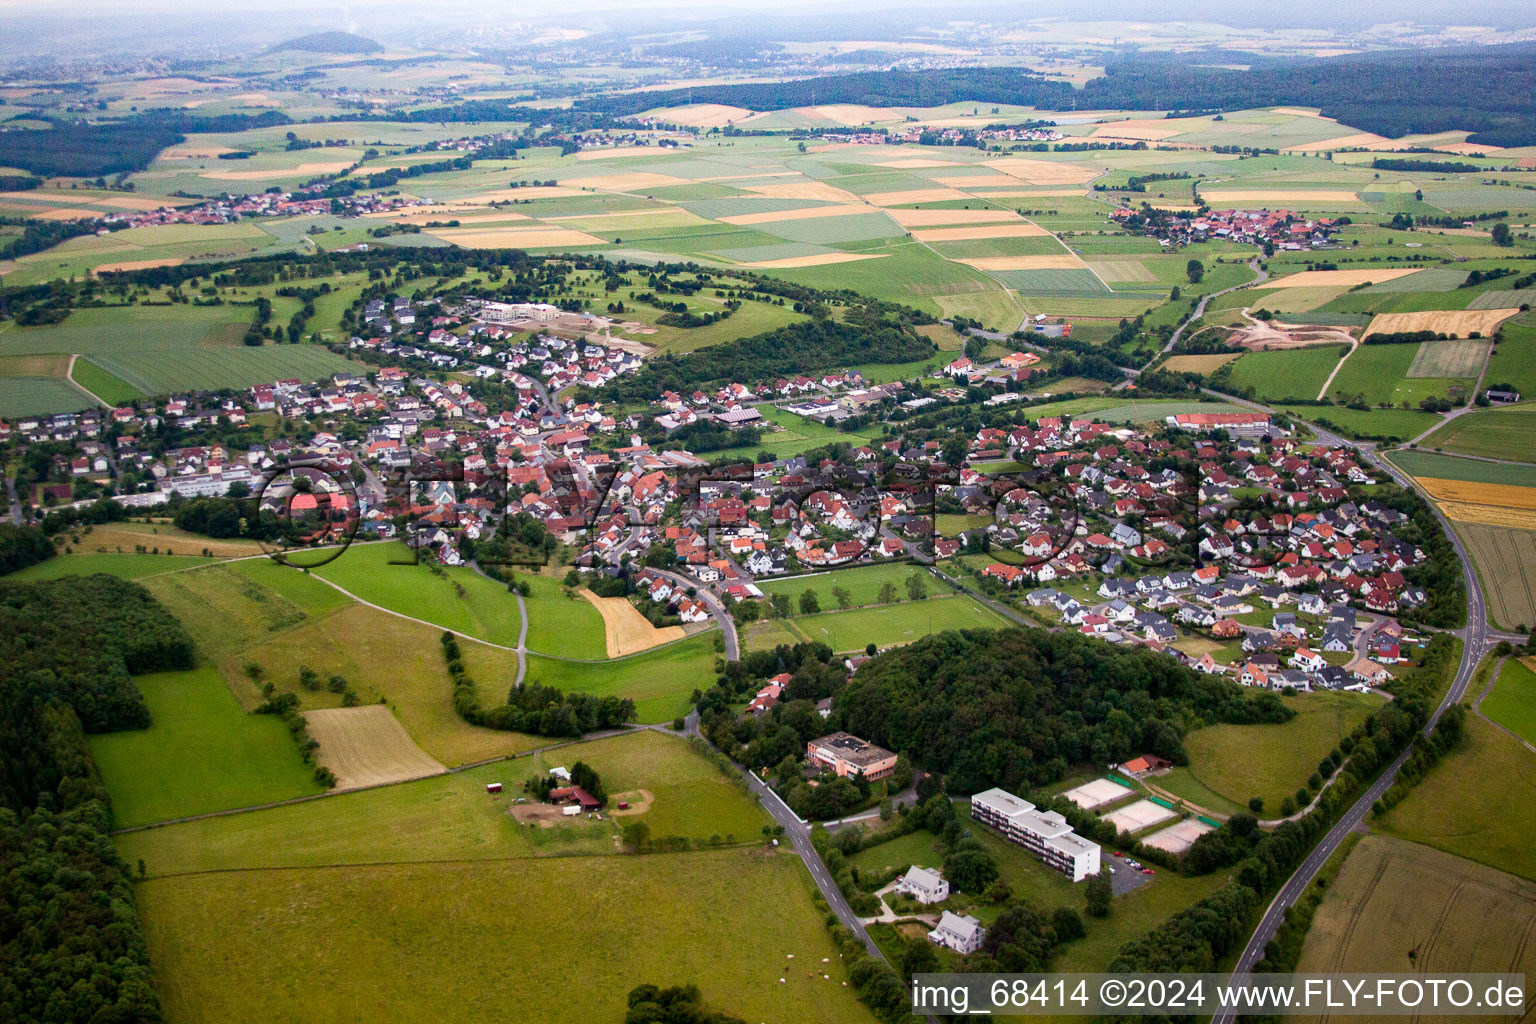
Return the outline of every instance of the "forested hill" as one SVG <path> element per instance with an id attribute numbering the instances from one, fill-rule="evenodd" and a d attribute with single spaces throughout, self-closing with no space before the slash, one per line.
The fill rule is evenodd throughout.
<path id="1" fill-rule="evenodd" d="M 1452 130 L 1473 130 L 1473 142 L 1501 146 L 1536 145 L 1536 43 L 1420 51 L 1389 51 L 1324 58 L 1265 61 L 1244 72 L 1200 65 L 1188 55 L 1149 55 L 1109 65 L 1105 76 L 1090 81 L 1081 90 L 1013 68 L 873 72 L 773 83 L 703 87 L 623 94 L 577 101 L 576 107 L 620 116 L 689 102 L 730 104 L 760 111 L 837 102 L 875 106 L 928 106 L 965 101 L 1027 105 L 1054 110 L 1130 109 L 1137 110 L 1230 110 L 1277 105 L 1312 106 L 1348 125 L 1392 137 Z"/>
<path id="2" fill-rule="evenodd" d="M 376 41 L 350 33 L 338 31 L 311 34 L 289 40 L 273 47 L 269 52 L 296 51 L 329 54 L 368 54 L 382 52 L 385 48 Z"/>
<path id="3" fill-rule="evenodd" d="M 835 713 L 843 729 L 910 757 L 917 768 L 945 775 L 948 790 L 965 794 L 998 785 L 1015 792 L 1061 780 L 1073 764 L 1114 764 L 1146 752 L 1187 764 L 1181 738 L 1190 730 L 1213 722 L 1283 722 L 1294 715 L 1271 693 L 1252 694 L 1231 681 L 1185 669 L 1172 658 L 1140 648 L 1119 648 L 1073 633 L 1010 629 L 940 633 L 866 662 L 836 699 Z"/>

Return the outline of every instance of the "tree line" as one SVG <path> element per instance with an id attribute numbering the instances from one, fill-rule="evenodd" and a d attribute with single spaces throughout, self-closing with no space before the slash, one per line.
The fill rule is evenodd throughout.
<path id="1" fill-rule="evenodd" d="M 150 716 L 130 673 L 192 668 L 193 644 L 183 628 L 139 585 L 105 575 L 29 584 L 0 582 L 0 874 L 7 880 L 0 888 L 0 1019 L 69 1022 L 161 1020 L 129 870 L 110 839 L 111 804 L 86 742 L 86 733 L 146 727 Z"/>

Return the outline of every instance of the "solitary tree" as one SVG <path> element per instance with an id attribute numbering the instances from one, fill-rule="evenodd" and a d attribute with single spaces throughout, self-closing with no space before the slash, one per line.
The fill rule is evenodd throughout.
<path id="1" fill-rule="evenodd" d="M 880 604 L 887 604 L 894 603 L 897 599 L 897 593 L 895 585 L 889 581 L 885 581 L 880 587 L 878 592 L 877 599 Z"/>
<path id="2" fill-rule="evenodd" d="M 921 574 L 914 572 L 906 579 L 906 589 L 910 599 L 915 601 L 924 599 L 927 595 L 927 588 L 926 583 Z"/>
<path id="3" fill-rule="evenodd" d="M 851 593 L 844 587 L 839 585 L 832 588 L 832 595 L 837 602 L 840 608 L 847 609 L 851 606 Z"/>
<path id="4" fill-rule="evenodd" d="M 799 597 L 799 607 L 802 614 L 808 615 L 817 613 L 819 610 L 819 600 L 814 590 L 808 587 Z"/>
<path id="5" fill-rule="evenodd" d="M 1503 247 L 1513 246 L 1513 241 L 1508 224 L 1500 222 L 1493 225 L 1491 229 L 1491 239 L 1494 244 Z"/>
<path id="6" fill-rule="evenodd" d="M 1203 278 L 1205 270 L 1203 263 L 1197 259 L 1189 259 L 1186 266 L 1188 280 L 1192 283 L 1199 283 Z"/>
<path id="7" fill-rule="evenodd" d="M 1090 916 L 1102 918 L 1110 915 L 1113 893 L 1110 873 L 1105 869 L 1087 877 L 1085 889 L 1085 906 Z"/>

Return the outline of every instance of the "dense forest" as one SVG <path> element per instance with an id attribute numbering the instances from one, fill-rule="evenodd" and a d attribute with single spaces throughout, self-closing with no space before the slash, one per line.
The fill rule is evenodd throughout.
<path id="1" fill-rule="evenodd" d="M 85 733 L 146 726 L 149 714 L 129 673 L 191 668 L 193 644 L 181 626 L 138 585 L 105 575 L 33 584 L 0 583 L 0 876 L 6 880 L 0 891 L 0 1021 L 123 1022 L 161 1020 L 128 869 L 110 840 L 111 806 L 85 741 Z"/>
<path id="2" fill-rule="evenodd" d="M 1230 680 L 1191 672 L 1167 656 L 1140 649 L 1121 649 L 1072 633 L 1011 629 L 940 633 L 866 663 L 835 699 L 835 719 L 848 731 L 912 758 L 915 767 L 945 775 L 949 791 L 966 794 L 999 785 L 1011 790 L 1041 786 L 1063 778 L 1071 764 L 1119 762 L 1149 752 L 1180 764 L 1188 762 L 1181 739 L 1190 729 L 1213 722 L 1283 722 L 1293 715 L 1273 693 L 1251 695 Z"/>
<path id="3" fill-rule="evenodd" d="M 842 323 L 827 318 L 791 324 L 765 333 L 704 348 L 688 354 L 648 360 L 638 372 L 618 378 L 602 388 L 605 399 L 622 402 L 649 401 L 667 389 L 685 394 L 735 381 L 752 381 L 804 374 L 868 363 L 900 363 L 932 358 L 938 353 L 935 344 L 901 324 L 884 321 L 873 324 Z"/>
<path id="4" fill-rule="evenodd" d="M 42 531 L 35 528 L 15 526 L 9 523 L 0 523 L 0 576 L 15 572 L 54 556 L 54 548 Z"/>
<path id="5" fill-rule="evenodd" d="M 35 174 L 96 177 L 146 168 L 160 151 L 183 140 L 188 133 L 236 132 L 290 122 L 289 117 L 277 111 L 268 111 L 259 115 L 228 115 L 198 117 L 171 111 L 153 111 L 117 121 L 98 124 L 52 119 L 48 129 L 0 132 L 0 166 L 20 168 Z"/>
<path id="6" fill-rule="evenodd" d="M 1470 141 L 1505 147 L 1536 143 L 1536 44 L 1419 51 L 1389 51 L 1315 59 L 1261 60 L 1247 71 L 1202 66 L 1183 55 L 1142 55 L 1107 66 L 1105 75 L 1076 90 L 1067 83 L 1008 68 L 873 72 L 774 83 L 717 86 L 620 94 L 577 101 L 577 108 L 621 116 L 689 102 L 730 104 L 761 111 L 835 102 L 876 106 L 928 106 L 960 101 L 1028 105 L 1045 109 L 1230 110 L 1286 104 L 1313 106 L 1351 126 L 1393 137 L 1412 133 L 1467 129 L 1475 132 Z"/>

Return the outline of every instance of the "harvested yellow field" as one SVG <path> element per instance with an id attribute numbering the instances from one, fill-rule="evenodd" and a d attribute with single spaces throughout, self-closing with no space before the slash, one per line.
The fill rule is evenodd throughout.
<path id="1" fill-rule="evenodd" d="M 1493 506 L 1509 509 L 1536 510 L 1536 487 L 1526 487 L 1514 485 L 1479 483 L 1428 477 L 1416 477 L 1417 482 L 1436 500 Z"/>
<path id="2" fill-rule="evenodd" d="M 964 190 L 980 188 L 1008 187 L 1020 184 L 1021 179 L 1007 174 L 981 174 L 979 175 L 962 175 L 938 177 L 931 179 L 938 185 Z"/>
<path id="3" fill-rule="evenodd" d="M 681 626 L 658 628 L 651 624 L 627 599 L 620 597 L 600 597 L 583 589 L 580 594 L 598 609 L 604 621 L 607 652 L 608 658 L 616 658 L 640 652 L 684 637 L 686 633 Z"/>
<path id="4" fill-rule="evenodd" d="M 809 181 L 805 182 L 748 186 L 744 186 L 745 190 L 757 195 L 769 198 L 793 199 L 842 203 L 858 203 L 861 199 L 852 193 L 822 182 Z"/>
<path id="5" fill-rule="evenodd" d="M 838 252 L 747 263 L 742 266 L 765 269 L 789 269 L 836 264 L 872 259 L 885 258 L 885 254 L 865 254 Z"/>
<path id="6" fill-rule="evenodd" d="M 1479 332 L 1485 337 L 1490 336 L 1504 320 L 1518 313 L 1518 308 L 1478 310 L 1450 310 L 1376 314 L 1363 336 L 1425 330 L 1466 337 L 1473 332 Z"/>
<path id="7" fill-rule="evenodd" d="M 694 104 L 671 108 L 657 108 L 642 115 L 673 123 L 706 129 L 718 127 L 753 116 L 754 112 L 745 108 L 721 104 Z"/>
<path id="8" fill-rule="evenodd" d="M 642 218 L 676 218 L 685 223 L 705 223 L 706 219 L 698 217 L 686 209 L 668 206 L 597 214 L 572 214 L 542 218 L 546 223 L 562 223 L 570 221 L 589 221 L 598 222 Z"/>
<path id="9" fill-rule="evenodd" d="M 1270 108 L 1273 113 L 1326 120 L 1335 120 L 1331 118 L 1322 118 L 1318 109 L 1308 109 L 1293 107 L 1274 107 Z"/>
<path id="10" fill-rule="evenodd" d="M 514 228 L 503 229 L 434 229 L 430 233 L 454 244 L 469 248 L 542 248 L 566 246 L 587 246 L 605 244 L 602 240 L 584 232 L 573 229 L 546 227 Z"/>
<path id="11" fill-rule="evenodd" d="M 1075 164 L 1017 157 L 1008 157 L 1003 159 L 988 161 L 984 166 L 1035 184 L 1074 184 L 1087 183 L 1100 173 L 1095 169 Z"/>
<path id="12" fill-rule="evenodd" d="M 131 261 L 122 261 L 100 265 L 92 268 L 91 273 L 99 273 L 123 271 L 130 271 L 180 265 L 184 262 L 184 258 L 160 258 Z"/>
<path id="13" fill-rule="evenodd" d="M 1352 203 L 1360 201 L 1354 191 L 1305 189 L 1222 189 L 1210 190 L 1202 189 L 1199 194 L 1211 206 L 1254 204 Z"/>
<path id="14" fill-rule="evenodd" d="M 1376 134 L 1367 132 L 1361 132 L 1327 139 L 1315 142 L 1286 147 L 1288 151 L 1299 152 L 1317 152 L 1345 148 L 1382 148 L 1391 146 L 1390 141 Z"/>
<path id="15" fill-rule="evenodd" d="M 42 209 L 22 203 L 6 203 L 0 202 L 0 210 L 25 214 L 28 218 L 42 220 L 72 220 L 92 218 L 100 215 L 94 211 L 77 208 L 52 208 Z"/>
<path id="16" fill-rule="evenodd" d="M 1503 506 L 1439 500 L 1438 505 L 1447 517 L 1453 521 L 1501 527 L 1512 529 L 1536 530 L 1536 510 L 1513 508 Z"/>
<path id="17" fill-rule="evenodd" d="M 1016 189 L 1012 190 L 997 190 L 986 192 L 986 198 L 1062 198 L 1087 196 L 1087 191 L 1072 189 L 1068 190 L 1060 189 Z"/>
<path id="18" fill-rule="evenodd" d="M 718 217 L 719 222 L 739 226 L 797 220 L 816 219 L 872 213 L 871 208 L 867 205 L 858 203 L 831 206 L 807 208 L 796 210 L 772 211 Z"/>
<path id="19" fill-rule="evenodd" d="M 276 107 L 280 105 L 279 101 L 272 99 L 263 93 L 246 93 L 233 96 L 234 100 L 249 106 Z"/>
<path id="20" fill-rule="evenodd" d="M 1182 133 L 1183 129 L 1169 127 L 1170 123 L 1167 119 L 1131 119 L 1103 123 L 1094 132 L 1095 137 L 1113 136 L 1122 140 L 1149 141 L 1159 141 Z"/>
<path id="21" fill-rule="evenodd" d="M 954 260 L 979 270 L 988 271 L 1062 269 L 1083 269 L 1084 263 L 1074 255 L 1067 253 L 1057 255 L 1012 256 L 968 258 Z"/>
<path id="22" fill-rule="evenodd" d="M 1437 151 L 1460 155 L 1477 156 L 1482 156 L 1501 151 L 1500 147 L 1463 142 L 1449 145 L 1441 145 L 1434 147 Z"/>
<path id="23" fill-rule="evenodd" d="M 926 227 L 946 225 L 981 224 L 1003 222 L 1019 222 L 1023 219 L 1013 211 L 989 208 L 976 210 L 958 209 L 892 209 L 887 212 L 902 227 Z"/>
<path id="24" fill-rule="evenodd" d="M 418 746 L 386 705 L 375 704 L 367 706 L 312 710 L 303 713 L 311 736 L 318 742 L 317 762 L 335 773 L 338 791 L 399 782 L 445 773 L 447 769 Z"/>
<path id="25" fill-rule="evenodd" d="M 393 216 L 392 219 L 399 223 L 421 226 L 429 224 L 443 224 L 448 221 L 456 221 L 459 226 L 475 224 L 532 221 L 527 215 L 505 211 L 462 213 L 449 210 L 432 213 L 413 213 Z M 364 216 L 391 216 L 388 214 L 370 214 Z"/>
<path id="26" fill-rule="evenodd" d="M 219 146 L 173 146 L 159 153 L 159 159 L 169 160 L 186 159 L 215 159 L 221 154 L 232 152 L 230 148 Z"/>
<path id="27" fill-rule="evenodd" d="M 332 174 L 345 170 L 353 164 L 349 161 L 304 162 L 293 168 L 277 168 L 269 170 L 229 171 L 205 171 L 200 176 L 204 178 L 218 180 L 259 180 L 280 177 Z"/>
<path id="28" fill-rule="evenodd" d="M 961 166 L 960 162 L 941 160 L 917 158 L 901 159 L 877 162 L 874 166 L 898 169 L 926 169 L 955 166 Z"/>
<path id="29" fill-rule="evenodd" d="M 1035 224 L 1026 222 L 1022 223 L 1001 224 L 972 227 L 918 229 L 912 232 L 914 238 L 926 242 L 938 242 L 1015 237 L 1035 237 L 1048 236 L 1049 232 Z"/>
<path id="30" fill-rule="evenodd" d="M 856 126 L 860 124 L 890 121 L 900 119 L 890 109 L 856 104 L 818 105 L 807 109 L 809 112 L 846 126 Z"/>
<path id="31" fill-rule="evenodd" d="M 644 146 L 620 146 L 618 147 L 602 147 L 582 150 L 577 155 L 577 161 L 585 161 L 627 157 L 639 157 L 665 155 L 677 155 L 678 149 Z"/>
<path id="32" fill-rule="evenodd" d="M 914 204 L 926 202 L 938 202 L 971 198 L 965 193 L 953 188 L 930 188 L 865 194 L 862 199 L 866 202 L 881 206 L 893 206 Z"/>
<path id="33" fill-rule="evenodd" d="M 17 199 L 55 203 L 61 208 L 87 204 L 111 208 L 142 211 L 159 209 L 172 204 L 161 200 L 117 195 L 102 195 L 78 192 L 74 194 L 40 190 L 0 192 L 0 199 Z"/>
<path id="34" fill-rule="evenodd" d="M 561 184 L 572 187 L 621 192 L 625 192 L 683 184 L 689 184 L 688 180 L 670 175 L 646 172 L 633 172 L 568 179 L 562 180 Z M 525 194 L 513 198 L 538 198 L 527 194 L 533 189 L 517 190 Z"/>
<path id="35" fill-rule="evenodd" d="M 581 195 L 581 189 L 562 186 L 526 186 L 524 187 L 495 190 L 472 197 L 463 202 L 471 204 L 482 204 L 521 199 L 565 198 Z"/>
<path id="36" fill-rule="evenodd" d="M 1196 355 L 1177 355 L 1166 359 L 1161 368 L 1173 372 L 1189 372 L 1207 374 L 1240 357 L 1241 353 L 1215 353 Z"/>
<path id="37" fill-rule="evenodd" d="M 1379 283 L 1404 277 L 1419 272 L 1421 268 L 1376 268 L 1372 269 L 1344 270 L 1303 271 L 1256 285 L 1254 289 L 1297 288 L 1347 288 L 1370 283 Z"/>

